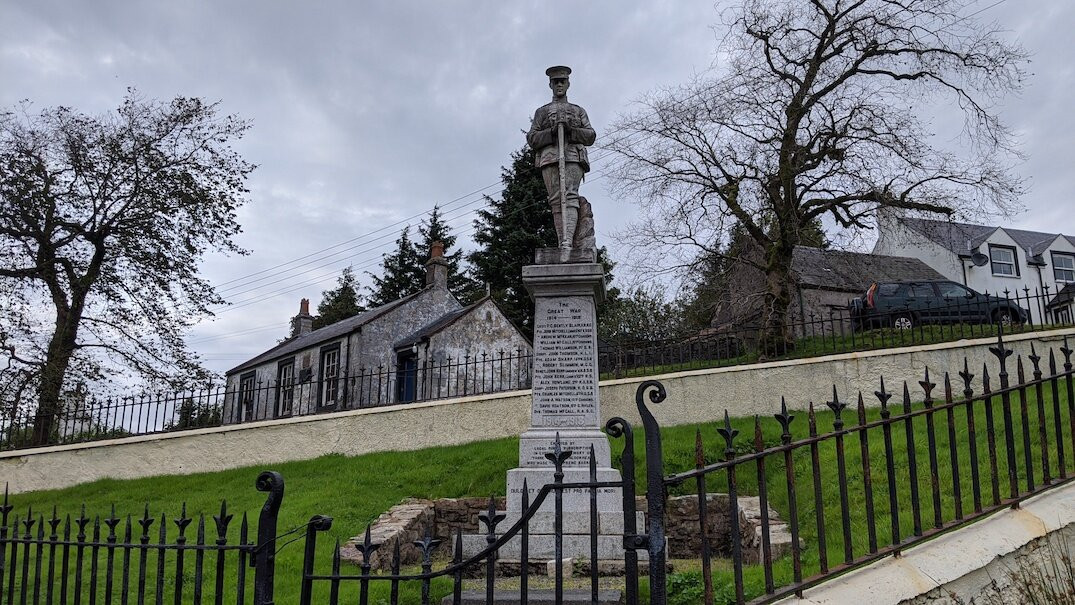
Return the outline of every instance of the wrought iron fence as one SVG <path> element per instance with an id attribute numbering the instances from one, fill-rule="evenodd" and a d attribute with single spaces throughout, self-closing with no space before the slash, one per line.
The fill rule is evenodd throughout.
<path id="1" fill-rule="evenodd" d="M 431 360 L 346 371 L 327 378 L 312 372 L 304 378 L 293 374 L 285 380 L 240 377 L 232 383 L 170 393 L 152 393 L 101 399 L 67 400 L 58 405 L 45 440 L 35 439 L 34 424 L 43 422 L 37 405 L 10 405 L 0 416 L 0 450 L 89 441 L 334 411 L 348 410 L 524 389 L 531 387 L 533 355 L 530 351 L 518 350 L 467 355 L 460 359 Z M 1071 311 L 1050 306 L 1051 293 L 1026 290 L 1023 294 L 1006 292 L 1007 304 L 1026 310 L 1027 321 L 987 322 L 995 317 L 970 308 L 968 301 L 890 310 L 865 316 L 846 308 L 833 308 L 826 317 L 810 316 L 787 327 L 796 338 L 783 352 L 768 359 L 814 356 L 994 336 L 1000 331 L 1033 330 L 1072 324 Z M 747 325 L 670 340 L 605 344 L 599 347 L 598 366 L 603 377 L 649 376 L 668 372 L 745 364 L 758 361 L 759 327 Z M 910 316 L 911 324 L 900 322 Z"/>
<path id="2" fill-rule="evenodd" d="M 256 489 L 268 493 L 256 526 L 256 541 L 251 541 L 251 529 L 246 513 L 242 514 L 236 537 L 234 517 L 223 500 L 219 510 L 208 522 L 204 514 L 190 518 L 184 504 L 178 517 L 169 520 L 166 514 L 151 516 L 147 506 L 138 517 L 118 517 L 114 507 L 108 517 L 87 517 L 84 505 L 75 519 L 68 513 L 61 519 L 55 506 L 49 516 L 28 509 L 24 515 L 14 514 L 6 492 L 0 510 L 0 603 L 13 604 L 147 603 L 255 603 L 267 605 L 273 603 L 277 517 L 283 496 L 283 479 L 278 473 L 266 471 L 257 477 Z"/>
<path id="3" fill-rule="evenodd" d="M 877 417 L 868 411 L 861 392 L 850 409 L 834 387 L 832 400 L 824 403 L 832 415 L 832 431 L 821 432 L 812 402 L 809 406 L 805 435 L 792 424 L 796 417 L 783 402 L 774 418 L 779 428 L 779 445 L 765 446 L 762 421 L 755 417 L 752 440 L 743 447 L 727 414 L 718 429 L 717 462 L 707 463 L 702 433 L 697 434 L 695 468 L 665 475 L 660 428 L 641 397 L 638 401 L 646 436 L 650 521 L 664 519 L 664 498 L 651 497 L 691 484 L 699 502 L 701 536 L 709 533 L 704 502 L 708 482 L 718 481 L 728 492 L 735 603 L 767 604 L 803 591 L 837 575 L 928 540 L 1075 479 L 1075 391 L 1071 348 L 1066 344 L 1042 357 L 1032 345 L 1031 355 L 1015 359 L 1015 382 L 1011 376 L 1013 352 L 1000 335 L 991 351 L 997 362 L 992 376 L 986 363 L 976 377 L 968 359 L 956 378 L 945 373 L 939 386 L 927 370 L 919 383 L 925 395 L 921 406 L 913 403 L 907 383 L 902 384 L 902 394 L 889 392 L 882 377 L 876 392 Z M 760 561 L 764 588 L 758 595 L 747 595 L 744 589 L 745 560 L 740 546 L 739 486 L 745 477 L 756 488 L 762 513 Z M 774 572 L 780 563 L 772 554 L 769 506 L 776 495 L 782 504 L 791 536 L 790 575 L 779 583 Z M 651 603 L 661 604 L 666 587 L 664 544 L 655 533 L 649 539 Z M 705 539 L 700 553 L 707 605 L 714 602 L 709 539 Z M 653 390 L 655 404 L 664 399 L 663 390 L 657 382 L 642 385 Z M 833 489 L 839 493 L 834 503 L 824 496 Z M 940 400 L 934 394 L 942 386 Z"/>
<path id="4" fill-rule="evenodd" d="M 37 406 L 15 406 L 0 418 L 0 450 L 19 449 L 43 445 L 75 443 L 137 435 L 176 431 L 308 414 L 348 410 L 500 392 L 530 388 L 532 377 L 532 353 L 524 350 L 466 355 L 462 359 L 428 360 L 416 364 L 383 366 L 325 377 L 312 375 L 303 380 L 293 376 L 285 380 L 238 380 L 226 385 L 207 385 L 203 388 L 170 393 L 145 393 L 138 395 L 62 402 L 55 412 L 46 443 L 34 443 L 34 424 L 42 421 Z"/>
<path id="5" fill-rule="evenodd" d="M 633 445 L 629 424 L 617 419 L 608 423 L 610 434 L 625 437 L 624 465 L 626 481 L 599 481 L 592 447 L 587 481 L 564 482 L 564 464 L 574 452 L 562 448 L 558 435 L 548 458 L 554 466 L 553 482 L 542 486 L 531 500 L 524 481 L 519 520 L 498 536 L 497 527 L 504 519 L 491 498 L 489 509 L 478 517 L 485 528 L 485 548 L 464 558 L 462 532 L 455 534 L 452 560 L 434 566 L 433 551 L 441 541 L 428 533 L 415 543 L 422 553 L 419 572 L 404 572 L 397 542 L 389 573 L 372 573 L 371 556 L 378 548 L 367 526 L 364 542 L 355 546 L 364 557 L 358 567 L 343 568 L 338 540 L 328 556 L 319 558 L 318 534 L 331 529 L 333 518 L 314 514 L 306 524 L 277 535 L 277 519 L 284 492 L 283 477 L 268 470 L 257 479 L 257 489 L 270 492 L 259 518 L 256 543 L 249 540 L 250 527 L 244 514 L 236 545 L 228 544 L 230 516 L 224 503 L 212 518 L 217 539 L 207 536 L 205 515 L 199 515 L 193 544 L 186 532 L 193 521 L 184 508 L 172 531 L 163 514 L 158 522 L 145 511 L 141 519 L 119 518 L 113 510 L 108 518 L 87 519 L 84 510 L 76 520 L 61 520 L 54 510 L 50 519 L 27 510 L 25 519 L 12 515 L 6 498 L 0 512 L 0 604 L 51 603 L 199 603 L 273 605 L 276 588 L 282 581 L 299 585 L 299 604 L 354 602 L 365 605 L 377 594 L 378 602 L 431 604 L 434 598 L 431 584 L 440 577 L 451 581 L 451 602 L 460 604 L 466 579 L 484 575 L 484 596 L 492 603 L 496 590 L 498 552 L 511 540 L 519 541 L 521 561 L 530 560 L 530 525 L 551 499 L 555 521 L 554 552 L 542 556 L 555 559 L 554 588 L 540 598 L 562 604 L 568 571 L 564 567 L 563 499 L 566 492 L 580 489 L 589 493 L 591 552 L 596 553 L 598 489 L 620 489 L 629 511 L 623 523 L 629 536 L 635 532 L 634 508 Z M 283 548 L 304 537 L 301 573 L 297 576 L 277 576 L 276 557 Z M 636 552 L 645 542 L 631 539 L 626 545 L 628 603 L 638 604 L 638 564 Z M 529 567 L 522 564 L 518 590 L 512 592 L 523 604 L 541 592 L 529 589 Z M 589 583 L 595 603 L 599 591 L 598 566 L 591 565 Z M 416 584 L 415 599 L 400 590 Z M 246 573 L 246 566 L 255 567 L 252 577 Z"/>
<path id="6" fill-rule="evenodd" d="M 1047 285 L 1043 290 L 1006 291 L 997 296 L 991 306 L 970 300 L 926 299 L 919 304 L 881 310 L 864 309 L 853 301 L 830 307 L 824 312 L 796 313 L 787 323 L 788 341 L 767 352 L 760 351 L 762 325 L 754 320 L 745 320 L 730 326 L 705 330 L 695 335 L 662 340 L 607 343 L 599 348 L 599 365 L 602 375 L 614 378 L 651 375 L 684 370 L 741 365 L 762 360 L 815 357 L 824 355 L 995 336 L 1000 326 L 1007 331 L 1031 331 L 1075 324 L 1071 300 L 1062 305 L 1053 304 L 1056 298 Z M 1017 317 L 1016 308 L 1023 310 L 1023 317 Z"/>

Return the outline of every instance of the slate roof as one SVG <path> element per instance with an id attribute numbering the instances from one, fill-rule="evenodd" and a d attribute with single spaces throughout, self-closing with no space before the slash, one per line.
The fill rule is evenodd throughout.
<path id="1" fill-rule="evenodd" d="M 395 343 L 394 349 L 399 350 L 416 344 L 447 328 L 459 320 L 480 307 L 484 302 L 491 301 L 499 310 L 499 306 L 488 294 L 485 297 L 468 306 L 450 312 Z"/>
<path id="2" fill-rule="evenodd" d="M 793 270 L 798 276 L 798 282 L 801 287 L 859 293 L 863 292 L 874 282 L 914 281 L 919 280 L 944 280 L 943 276 L 918 259 L 835 250 L 828 250 L 799 246 L 793 252 Z"/>
<path id="3" fill-rule="evenodd" d="M 968 241 L 971 249 L 977 248 L 993 233 L 1002 227 L 977 225 L 962 223 L 905 217 L 900 217 L 900 222 L 954 253 L 966 255 L 969 251 Z M 1032 256 L 1041 255 L 1057 237 L 1063 237 L 1075 246 L 1075 236 L 1015 229 L 1004 227 L 1003 230 L 1022 248 Z"/>
<path id="4" fill-rule="evenodd" d="M 448 327 L 478 307 L 489 298 L 485 297 L 480 300 L 470 305 L 450 312 L 395 343 L 394 348 L 398 350 L 412 345 L 419 342 Z"/>
<path id="5" fill-rule="evenodd" d="M 351 332 L 362 325 L 416 297 L 426 290 L 422 290 L 402 298 L 368 310 L 350 318 L 342 320 L 293 339 L 287 340 L 226 372 L 229 375 L 251 368 L 266 362 L 339 337 Z"/>

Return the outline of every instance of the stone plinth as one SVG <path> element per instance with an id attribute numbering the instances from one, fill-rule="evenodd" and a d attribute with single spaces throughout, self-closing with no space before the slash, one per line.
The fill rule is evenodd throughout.
<path id="1" fill-rule="evenodd" d="M 531 428 L 520 436 L 520 466 L 508 472 L 507 512 L 520 511 L 522 487 L 525 479 L 532 500 L 544 484 L 552 482 L 553 465 L 544 455 L 552 451 L 558 435 L 563 450 L 572 452 L 564 464 L 565 482 L 584 482 L 589 480 L 588 470 L 590 450 L 595 452 L 598 481 L 620 481 L 620 475 L 611 465 L 611 452 L 607 437 L 602 433 L 598 384 L 596 304 L 604 298 L 604 276 L 602 266 L 593 262 L 531 265 L 523 268 L 523 282 L 535 301 L 533 392 Z M 589 511 L 589 490 L 570 490 L 564 493 L 563 511 Z M 621 495 L 617 490 L 603 489 L 598 492 L 598 507 L 601 511 L 622 513 Z M 567 251 L 563 253 L 590 260 L 589 251 Z M 553 498 L 551 493 L 542 506 L 541 511 L 553 510 Z M 537 256 L 540 260 L 554 253 L 543 249 Z"/>
<path id="2" fill-rule="evenodd" d="M 532 504 L 543 486 L 554 482 L 554 465 L 545 456 L 553 451 L 557 438 L 563 451 L 572 452 L 563 465 L 564 483 L 584 483 L 590 481 L 590 452 L 594 455 L 598 482 L 620 482 L 621 474 L 612 467 L 610 445 L 601 428 L 597 356 L 597 326 L 596 305 L 605 297 L 603 269 L 592 250 L 542 249 L 535 256 L 539 264 L 523 267 L 523 282 L 535 301 L 533 386 L 531 427 L 521 435 L 519 467 L 507 472 L 506 518 L 498 528 L 498 534 L 506 531 L 521 517 L 524 481 Z M 563 558 L 590 558 L 590 489 L 565 489 L 562 499 Z M 623 560 L 623 491 L 611 488 L 597 489 L 597 543 L 599 560 Z M 555 491 L 550 491 L 530 523 L 530 561 L 554 558 Z M 464 555 L 472 555 L 486 547 L 484 535 L 464 536 Z M 521 555 L 518 536 L 500 548 L 501 560 L 517 560 Z M 644 526 L 643 514 L 633 513 L 640 528 Z"/>

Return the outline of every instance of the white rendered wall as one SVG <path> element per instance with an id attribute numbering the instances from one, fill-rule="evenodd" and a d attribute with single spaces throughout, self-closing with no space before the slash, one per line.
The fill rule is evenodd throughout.
<path id="1" fill-rule="evenodd" d="M 886 220 L 878 227 L 881 234 L 873 249 L 874 254 L 915 258 L 921 261 L 951 281 L 963 283 L 963 273 L 960 260 L 957 255 L 932 241 L 917 231 L 907 228 L 899 220 Z"/>
<path id="2" fill-rule="evenodd" d="M 1005 509 L 965 527 L 906 550 L 899 557 L 887 557 L 861 569 L 853 571 L 805 591 L 803 598 L 791 598 L 780 601 L 781 605 L 844 605 L 850 603 L 877 605 L 952 605 L 971 604 L 1022 605 L 1017 592 L 1010 587 L 1011 576 L 1022 565 L 1032 565 L 1045 574 L 1053 573 L 1053 564 L 1066 565 L 1058 556 L 1075 550 L 1075 484 L 1069 483 L 1022 502 L 1019 509 Z"/>

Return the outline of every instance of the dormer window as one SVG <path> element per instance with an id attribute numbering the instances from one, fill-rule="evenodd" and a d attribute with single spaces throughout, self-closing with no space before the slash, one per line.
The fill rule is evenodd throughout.
<path id="1" fill-rule="evenodd" d="M 1001 276 L 1016 277 L 1020 275 L 1017 263 L 1017 253 L 1014 247 L 990 244 L 989 248 L 991 265 L 993 275 Z"/>
<path id="2" fill-rule="evenodd" d="M 1054 279 L 1059 282 L 1075 283 L 1075 254 L 1052 252 L 1052 259 Z"/>

